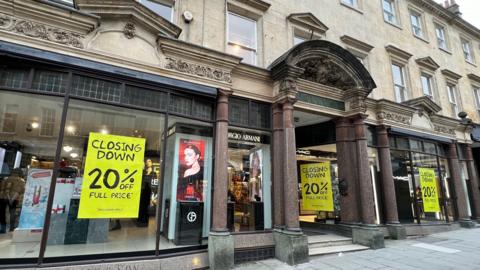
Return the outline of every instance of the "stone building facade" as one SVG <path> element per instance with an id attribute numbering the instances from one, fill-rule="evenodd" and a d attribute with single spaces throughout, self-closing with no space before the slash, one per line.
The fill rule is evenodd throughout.
<path id="1" fill-rule="evenodd" d="M 227 269 L 237 262 L 274 256 L 293 265 L 309 260 L 305 228 L 322 228 L 353 236 L 354 242 L 381 249 L 384 237 L 398 238 L 460 227 L 473 227 L 480 214 L 480 194 L 476 161 L 475 123 L 480 123 L 480 30 L 463 20 L 455 2 L 445 8 L 431 0 L 322 0 L 318 1 L 256 0 L 75 0 L 0 0 L 0 177 L 5 181 L 20 173 L 25 189 L 14 204 L 2 196 L 2 211 L 10 210 L 10 222 L 2 221 L 0 239 L 8 243 L 0 249 L 0 266 L 92 263 L 108 259 L 123 265 L 125 260 L 148 259 L 156 263 L 136 262 L 133 267 L 170 267 L 177 264 L 189 268 Z M 91 165 L 90 141 L 93 132 L 113 141 L 115 137 L 144 139 L 143 166 L 130 175 L 133 166 L 110 172 L 123 181 L 138 173 L 130 182 L 138 186 L 131 199 L 134 215 L 125 215 L 113 199 L 108 207 L 100 204 L 97 216 L 82 218 L 76 213 L 91 200 L 81 190 L 117 188 L 108 173 L 99 185 L 86 168 Z M 306 196 L 302 168 L 320 165 L 329 167 L 333 210 L 312 210 L 305 206 Z M 425 183 L 424 173 L 432 175 L 430 187 Z M 105 215 L 116 208 L 120 214 Z M 110 166 L 127 166 L 120 162 Z"/>

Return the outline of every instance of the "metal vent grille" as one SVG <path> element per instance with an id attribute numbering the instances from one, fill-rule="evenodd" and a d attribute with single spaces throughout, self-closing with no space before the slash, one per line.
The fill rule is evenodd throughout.
<path id="1" fill-rule="evenodd" d="M 235 264 L 252 261 L 264 260 L 266 259 L 273 258 L 275 255 L 275 250 L 274 246 L 270 246 L 272 247 L 266 247 L 250 249 L 236 250 L 234 256 Z"/>

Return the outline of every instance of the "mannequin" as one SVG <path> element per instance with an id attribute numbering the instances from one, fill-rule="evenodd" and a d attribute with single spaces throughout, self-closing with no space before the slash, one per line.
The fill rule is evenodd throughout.
<path id="1" fill-rule="evenodd" d="M 17 205 L 20 204 L 25 191 L 25 182 L 22 177 L 22 173 L 21 169 L 16 169 L 12 170 L 11 175 L 6 178 L 5 180 L 0 182 L 0 233 L 5 233 L 7 228 L 6 221 L 6 208 L 9 207 L 10 222 L 9 231 L 13 231 L 15 226 L 16 221 L 16 217 L 15 213 Z M 40 194 L 40 191 L 37 192 Z"/>
<path id="2" fill-rule="evenodd" d="M 153 163 L 151 159 L 145 159 L 145 167 L 143 173 L 142 180 L 142 184 L 140 198 L 139 213 L 137 221 L 137 226 L 141 227 L 148 226 L 149 216 L 148 211 L 150 204 L 150 199 L 152 191 L 151 184 L 152 180 L 157 178 L 153 167 Z"/>

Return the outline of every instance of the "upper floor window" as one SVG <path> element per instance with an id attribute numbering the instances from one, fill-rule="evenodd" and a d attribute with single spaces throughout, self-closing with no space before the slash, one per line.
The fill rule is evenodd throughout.
<path id="1" fill-rule="evenodd" d="M 397 102 L 402 102 L 406 101 L 408 97 L 407 96 L 405 84 L 405 80 L 404 69 L 403 67 L 397 64 L 392 64 L 392 71 L 394 86 L 395 98 Z"/>
<path id="2" fill-rule="evenodd" d="M 461 39 L 462 48 L 465 60 L 469 62 L 473 63 L 473 56 L 471 48 L 471 42 L 467 40 L 463 39 Z"/>
<path id="3" fill-rule="evenodd" d="M 423 28 L 422 18 L 421 15 L 415 12 L 411 12 L 410 17 L 412 27 L 412 31 L 415 36 L 422 38 L 424 37 Z"/>
<path id="4" fill-rule="evenodd" d="M 478 110 L 480 114 L 480 86 L 475 86 L 474 85 L 473 90 L 475 101 L 477 112 Z"/>
<path id="5" fill-rule="evenodd" d="M 301 43 L 305 41 L 306 41 L 306 39 L 302 37 L 295 35 L 293 39 L 294 45 L 300 44 Z"/>
<path id="6" fill-rule="evenodd" d="M 227 52 L 243 58 L 242 62 L 254 65 L 256 64 L 256 54 L 257 50 L 256 33 L 256 21 L 229 12 L 228 15 L 227 40 Z"/>
<path id="7" fill-rule="evenodd" d="M 451 111 L 453 115 L 453 117 L 458 118 L 459 109 L 456 91 L 456 87 L 453 85 L 447 85 L 448 97 L 449 102 L 451 107 Z"/>
<path id="8" fill-rule="evenodd" d="M 446 35 L 445 29 L 443 26 L 436 24 L 435 26 L 435 30 L 437 42 L 437 44 L 439 47 L 440 48 L 446 50 L 448 49 Z"/>
<path id="9" fill-rule="evenodd" d="M 397 24 L 396 13 L 395 8 L 395 4 L 393 0 L 382 0 L 383 12 L 384 16 L 384 20 L 388 22 L 393 24 Z"/>
<path id="10" fill-rule="evenodd" d="M 430 75 L 423 73 L 421 75 L 421 79 L 423 94 L 433 99 L 433 91 L 432 82 L 432 78 Z"/>
<path id="11" fill-rule="evenodd" d="M 343 0 L 341 1 L 342 3 L 355 8 L 358 8 L 358 0 Z"/>
<path id="12" fill-rule="evenodd" d="M 173 21 L 173 7 L 157 0 L 139 0 L 139 2 L 160 16 L 171 22 Z"/>

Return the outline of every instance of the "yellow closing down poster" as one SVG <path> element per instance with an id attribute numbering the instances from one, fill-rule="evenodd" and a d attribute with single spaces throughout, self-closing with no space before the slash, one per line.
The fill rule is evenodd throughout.
<path id="1" fill-rule="evenodd" d="M 424 212 L 439 212 L 440 210 L 438 195 L 436 180 L 435 173 L 434 169 L 428 168 L 419 168 L 419 174 L 421 189 L 423 204 Z"/>
<path id="2" fill-rule="evenodd" d="M 302 190 L 302 205 L 304 210 L 329 211 L 334 211 L 330 166 L 329 162 L 318 163 L 304 164 L 300 165 Z"/>
<path id="3" fill-rule="evenodd" d="M 78 218 L 136 218 L 138 214 L 142 177 L 143 163 L 145 148 L 145 139 L 141 138 L 111 135 L 91 132 L 89 136 L 83 179 L 82 189 L 79 209 Z"/>

